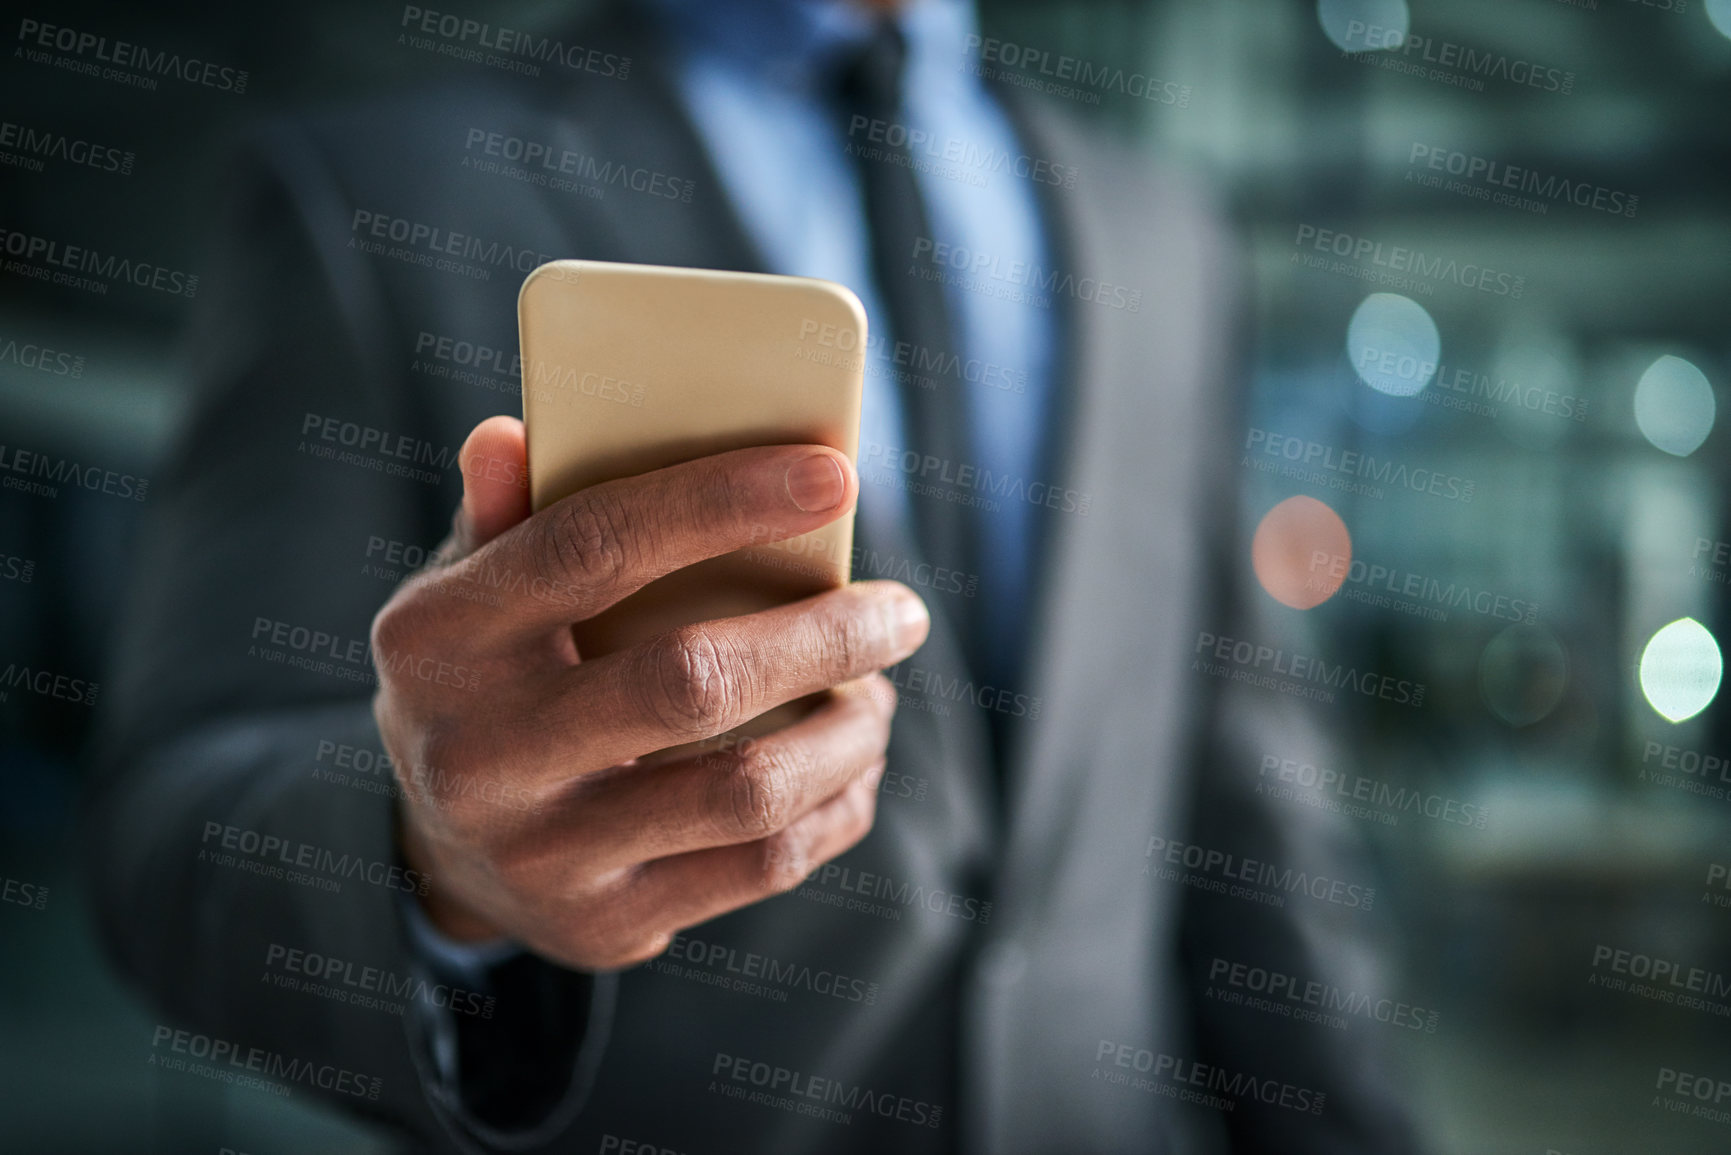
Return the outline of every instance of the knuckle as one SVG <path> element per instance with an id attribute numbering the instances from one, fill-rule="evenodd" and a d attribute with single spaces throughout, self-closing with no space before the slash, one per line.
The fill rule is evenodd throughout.
<path id="1" fill-rule="evenodd" d="M 667 729 L 680 735 L 703 736 L 731 729 L 739 720 L 742 697 L 726 648 L 710 633 L 698 627 L 684 627 L 659 636 L 648 645 L 646 676 L 641 682 L 650 712 Z"/>
<path id="2" fill-rule="evenodd" d="M 766 752 L 760 744 L 734 761 L 732 769 L 720 780 L 726 801 L 717 809 L 729 835 L 747 838 L 760 838 L 777 832 L 789 823 L 796 794 L 795 783 L 797 772 L 784 754 Z"/>
<path id="3" fill-rule="evenodd" d="M 379 658 L 413 646 L 418 638 L 423 635 L 428 624 L 428 615 L 423 600 L 411 592 L 400 592 L 382 606 L 373 619 L 370 629 L 370 643 L 376 666 L 381 666 L 381 674 L 388 672 L 388 664 L 379 662 Z"/>
<path id="4" fill-rule="evenodd" d="M 622 502 L 604 489 L 583 493 L 563 503 L 557 516 L 547 519 L 545 533 L 548 539 L 542 553 L 555 573 L 546 575 L 557 580 L 576 581 L 604 586 L 617 582 L 624 574 L 630 562 L 631 519 Z"/>

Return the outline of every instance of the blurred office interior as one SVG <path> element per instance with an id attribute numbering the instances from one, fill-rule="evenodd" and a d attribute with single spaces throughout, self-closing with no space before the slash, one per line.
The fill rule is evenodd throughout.
<path id="1" fill-rule="evenodd" d="M 981 22 L 1031 82 L 1063 56 L 1159 80 L 1140 95 L 1100 87 L 1050 99 L 1143 155 L 1193 172 L 1219 190 L 1242 234 L 1250 281 L 1245 442 L 1233 448 L 1247 529 L 1293 494 L 1322 500 L 1350 530 L 1355 567 L 1306 622 L 1323 653 L 1425 684 L 1424 709 L 1372 698 L 1338 708 L 1349 746 L 1339 769 L 1483 810 L 1484 825 L 1416 814 L 1360 822 L 1383 873 L 1405 996 L 1437 1014 L 1435 1031 L 1391 1031 L 1418 1113 L 1437 1152 L 1495 1155 L 1723 1152 L 1731 1128 L 1654 1105 L 1653 1073 L 1663 1067 L 1731 1077 L 1731 1018 L 1596 985 L 1606 949 L 1731 975 L 1731 891 L 1711 867 L 1731 862 L 1731 786 L 1703 763 L 1731 754 L 1731 702 L 1690 700 L 1728 628 L 1727 436 L 1714 421 L 1731 356 L 1731 2 L 1697 0 L 983 0 Z M 146 1067 L 152 1014 L 106 972 L 78 897 L 72 830 L 91 709 L 16 692 L 0 699 L 0 871 L 48 886 L 45 911 L 0 910 L 0 1148 L 23 1151 L 379 1151 L 364 1129 L 295 1101 L 162 1076 Z M 317 101 L 356 99 L 438 83 L 468 66 L 396 45 L 399 5 L 317 2 L 228 9 L 65 0 L 53 21 L 199 52 L 249 69 L 247 94 L 223 100 L 192 89 L 139 93 L 12 57 L 0 69 L 2 114 L 130 150 L 131 172 L 0 169 L 0 224 L 199 268 L 223 184 L 224 142 L 259 119 Z M 185 300 L 147 291 L 95 295 L 0 275 L 0 342 L 31 342 L 78 358 L 76 376 L 0 362 L 0 441 L 153 477 L 186 402 Z M 99 681 L 145 504 L 70 490 L 53 499 L 0 490 L 0 554 L 20 562 L 0 583 L 0 659 Z M 1349 452 L 1404 466 L 1407 483 L 1334 487 Z M 570 19 L 573 5 L 497 6 L 490 18 L 535 27 Z M 1591 193 L 1523 190 L 1511 167 Z M 1475 73 L 1447 47 L 1504 61 Z M 1371 29 L 1394 30 L 1393 47 L 1371 47 Z M 1449 606 L 1444 585 L 1474 593 Z"/>

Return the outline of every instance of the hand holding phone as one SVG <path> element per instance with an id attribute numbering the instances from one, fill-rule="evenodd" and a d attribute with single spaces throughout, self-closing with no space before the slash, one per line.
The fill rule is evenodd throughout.
<path id="1" fill-rule="evenodd" d="M 825 445 L 740 449 L 585 488 L 534 514 L 508 471 L 465 466 L 465 495 L 441 562 L 401 585 L 374 620 L 371 639 L 380 684 L 373 711 L 400 785 L 401 846 L 409 865 L 432 879 L 423 905 L 439 929 L 462 940 L 508 937 L 569 966 L 590 970 L 626 966 L 662 952 L 675 932 L 798 885 L 813 869 L 856 844 L 872 826 L 896 692 L 878 671 L 911 655 L 925 639 L 930 619 L 915 593 L 897 582 L 865 581 L 746 615 L 684 625 L 601 657 L 579 657 L 572 632 L 667 574 L 750 545 L 764 526 L 778 540 L 819 529 L 852 504 L 859 483 L 845 456 Z M 698 753 L 671 753 L 651 766 L 643 756 L 730 732 L 777 706 L 816 695 L 815 709 L 775 732 Z M 462 448 L 464 463 L 524 462 L 523 426 L 513 418 L 492 418 L 478 426 Z M 398 659 L 430 655 L 475 674 L 460 685 L 414 676 L 419 663 Z M 532 576 L 494 587 L 496 574 Z M 475 590 L 496 588 L 499 597 L 477 601 Z"/>
<path id="2" fill-rule="evenodd" d="M 766 278 L 743 295 L 667 292 L 667 284 L 578 264 L 575 282 L 538 273 L 523 291 L 525 405 L 532 427 L 501 417 L 481 423 L 462 448 L 463 463 L 505 462 L 509 469 L 465 468 L 465 494 L 439 564 L 400 586 L 372 626 L 379 681 L 373 713 L 402 787 L 401 843 L 408 862 L 433 880 L 423 905 L 441 931 L 460 939 L 510 938 L 573 968 L 621 968 L 661 953 L 677 931 L 786 890 L 866 836 L 874 818 L 896 693 L 879 671 L 916 651 L 930 628 L 923 602 L 899 582 L 847 582 L 864 319 L 851 293 L 818 283 Z M 415 678 L 400 656 L 434 654 L 478 673 L 464 688 Z M 565 293 L 531 290 L 587 280 L 599 305 L 571 317 Z M 496 604 L 471 596 L 499 573 L 533 580 L 507 581 Z M 528 467 L 531 493 L 509 483 Z M 801 701 L 811 706 L 794 717 L 776 712 Z"/>

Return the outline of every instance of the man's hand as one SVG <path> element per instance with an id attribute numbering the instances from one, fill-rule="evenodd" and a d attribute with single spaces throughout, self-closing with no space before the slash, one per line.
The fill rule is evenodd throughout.
<path id="1" fill-rule="evenodd" d="M 680 628 L 626 650 L 582 661 L 569 628 L 672 570 L 758 542 L 806 533 L 841 516 L 857 498 L 857 478 L 843 454 L 821 446 L 780 446 L 726 453 L 584 490 L 530 517 L 522 424 L 512 418 L 492 418 L 476 427 L 462 448 L 465 494 L 439 564 L 404 583 L 374 619 L 371 638 L 380 680 L 373 713 L 403 785 L 402 843 L 410 865 L 431 877 L 427 911 L 444 933 L 469 940 L 506 936 L 570 967 L 611 970 L 662 953 L 676 931 L 794 887 L 818 865 L 855 845 L 872 827 L 895 692 L 878 671 L 905 658 L 924 642 L 930 621 L 921 599 L 899 582 L 863 582 L 768 611 Z M 632 761 L 651 752 L 727 732 L 777 704 L 827 690 L 820 706 L 786 729 L 730 749 L 649 767 Z M 458 678 L 420 678 L 427 668 L 462 669 Z"/>

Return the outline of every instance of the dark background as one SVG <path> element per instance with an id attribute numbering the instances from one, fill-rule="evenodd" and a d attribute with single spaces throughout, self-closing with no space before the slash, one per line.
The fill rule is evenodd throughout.
<path id="1" fill-rule="evenodd" d="M 1331 656 L 1396 670 L 1430 687 L 1424 710 L 1345 708 L 1357 770 L 1486 807 L 1486 830 L 1406 818 L 1393 827 L 1368 824 L 1401 930 L 1402 991 L 1440 1012 L 1438 1031 L 1397 1038 L 1416 1109 L 1437 1150 L 1470 1154 L 1727 1151 L 1731 1125 L 1674 1116 L 1652 1103 L 1660 1065 L 1731 1078 L 1731 1019 L 1590 988 L 1593 950 L 1604 943 L 1731 974 L 1731 910 L 1706 899 L 1708 865 L 1731 862 L 1731 804 L 1642 779 L 1644 742 L 1731 753 L 1724 701 L 1675 726 L 1645 703 L 1635 669 L 1648 636 L 1686 614 L 1723 634 L 1722 583 L 1693 569 L 1696 538 L 1724 540 L 1725 433 L 1680 459 L 1649 445 L 1634 422 L 1634 383 L 1660 354 L 1688 358 L 1717 389 L 1731 377 L 1731 44 L 1731 2 L 1612 0 L 1410 0 L 1412 32 L 1573 72 L 1567 96 L 1493 79 L 1476 92 L 1341 54 L 1304 0 L 987 1 L 981 14 L 989 34 L 1188 85 L 1178 105 L 1114 94 L 1069 107 L 1155 157 L 1204 173 L 1230 200 L 1256 269 L 1251 423 L 1347 449 L 1384 453 L 1477 481 L 1471 504 L 1401 495 L 1359 501 L 1244 469 L 1250 518 L 1295 491 L 1326 498 L 1352 529 L 1356 555 L 1537 602 L 1537 624 L 1505 636 L 1506 622 L 1458 610 L 1442 623 L 1336 598 L 1311 613 Z M 153 1017 L 105 972 L 78 896 L 71 838 L 91 709 L 13 690 L 0 699 L 0 875 L 49 887 L 45 911 L 0 904 L 0 1148 L 9 1151 L 374 1151 L 352 1126 L 270 1096 L 158 1075 L 146 1066 Z M 47 161 L 42 172 L 0 165 L 0 225 L 196 271 L 208 266 L 205 227 L 222 192 L 222 140 L 252 121 L 295 106 L 434 83 L 471 67 L 396 46 L 400 5 L 331 2 L 235 9 L 57 2 L 7 18 L 9 40 L 22 16 L 207 57 L 251 73 L 244 96 L 167 81 L 151 93 L 0 56 L 0 118 L 132 151 L 127 176 Z M 120 285 L 99 296 L 0 272 L 0 338 L 81 356 L 80 377 L 37 372 L 0 359 L 0 441 L 146 477 L 155 474 L 184 404 L 183 299 Z M 1587 399 L 1584 422 L 1500 410 L 1494 417 L 1372 395 L 1344 355 L 1346 324 L 1375 285 L 1293 263 L 1303 223 L 1491 266 L 1525 277 L 1520 300 L 1440 283 L 1419 299 L 1441 333 L 1443 361 Z M 144 505 L 69 489 L 53 499 L 0 489 L 0 666 L 13 662 L 99 682 Z M 1554 202 L 1542 215 L 1409 182 L 1413 144 L 1432 144 L 1639 196 L 1634 218 Z M 515 5 L 475 13 L 516 27 L 570 18 L 572 5 Z M 1401 0 L 1332 0 L 1322 7 L 1376 18 Z"/>

